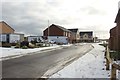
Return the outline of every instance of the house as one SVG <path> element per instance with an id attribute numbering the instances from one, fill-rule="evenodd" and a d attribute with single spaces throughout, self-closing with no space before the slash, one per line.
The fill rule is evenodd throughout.
<path id="1" fill-rule="evenodd" d="M 111 50 L 120 51 L 120 7 L 119 9 L 115 20 L 116 26 L 114 28 L 110 29 L 110 34 L 109 43 L 109 47 Z"/>
<path id="2" fill-rule="evenodd" d="M 48 36 L 48 39 L 51 39 L 56 41 L 59 42 L 59 41 L 64 43 L 65 40 L 65 43 L 72 42 L 71 37 L 71 31 L 63 27 L 58 25 L 53 24 L 51 25 L 43 31 L 43 36 Z"/>
<path id="3" fill-rule="evenodd" d="M 80 42 L 93 42 L 93 31 L 83 31 L 79 33 L 80 35 Z"/>
<path id="4" fill-rule="evenodd" d="M 15 43 L 20 42 L 24 40 L 24 34 L 16 33 L 15 34 L 15 30 L 5 22 L 3 21 L 1 22 L 0 23 L 0 42 L 9 43 Z"/>
<path id="5" fill-rule="evenodd" d="M 43 31 L 45 37 L 46 36 L 63 36 L 70 37 L 70 33 L 72 32 L 67 29 L 63 27 L 58 25 L 53 24 L 48 27 L 48 28 Z"/>
<path id="6" fill-rule="evenodd" d="M 67 29 L 70 30 L 72 32 L 71 35 L 72 39 L 72 43 L 75 43 L 80 41 L 80 36 L 78 28 L 73 28 L 75 29 Z"/>

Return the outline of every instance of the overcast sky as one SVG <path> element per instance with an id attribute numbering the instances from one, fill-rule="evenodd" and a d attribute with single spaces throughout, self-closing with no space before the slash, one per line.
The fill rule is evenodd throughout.
<path id="1" fill-rule="evenodd" d="M 48 27 L 47 26 L 54 23 L 55 24 L 62 26 L 66 28 L 79 28 L 79 30 L 90 30 L 94 31 L 94 36 L 97 36 L 101 38 L 109 38 L 109 30 L 116 25 L 114 22 L 116 16 L 118 11 L 118 4 L 119 0 L 2 0 L 2 3 L 0 3 L 0 9 L 2 9 L 2 10 L 0 14 L 3 17 L 0 17 L 0 20 L 3 21 L 7 22 L 10 26 L 14 28 L 16 32 L 24 33 L 26 35 L 37 35 L 41 36 L 44 29 Z M 48 25 L 48 21 L 49 19 L 49 23 Z"/>

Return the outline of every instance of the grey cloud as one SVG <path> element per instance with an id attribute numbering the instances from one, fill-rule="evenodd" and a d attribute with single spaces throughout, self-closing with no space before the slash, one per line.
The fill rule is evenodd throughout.
<path id="1" fill-rule="evenodd" d="M 13 5 L 16 3 L 12 2 L 14 3 L 9 2 L 5 2 L 3 3 L 2 4 L 2 15 L 3 13 L 2 18 L 2 20 L 6 21 L 6 22 L 16 30 L 16 32 L 22 32 L 30 34 L 41 35 L 42 35 L 43 28 L 44 29 L 45 29 L 47 21 L 46 20 L 43 16 L 43 18 L 39 18 L 34 15 L 32 15 L 28 14 L 31 12 L 30 9 L 27 8 L 31 7 L 32 8 L 33 6 L 29 4 L 28 6 L 28 3 L 24 3 L 19 5 Z"/>
<path id="2" fill-rule="evenodd" d="M 105 15 L 105 12 L 101 10 L 99 10 L 93 7 L 89 6 L 85 7 L 84 7 L 80 9 L 82 11 L 90 15 Z"/>
<path id="3" fill-rule="evenodd" d="M 0 3 L 0 20 L 2 20 L 2 3 Z"/>
<path id="4" fill-rule="evenodd" d="M 58 0 L 46 0 L 46 2 L 52 6 L 55 6 L 53 7 L 58 6 L 60 5 L 60 1 Z"/>
<path id="5" fill-rule="evenodd" d="M 48 23 L 47 21 L 50 20 L 50 24 L 54 23 L 62 25 L 64 24 L 68 24 L 71 23 L 67 20 L 69 19 L 66 19 L 60 18 L 55 15 L 57 13 L 52 12 L 52 8 L 53 9 L 55 8 L 52 6 L 57 6 L 53 4 L 59 4 L 57 3 L 59 2 L 50 2 L 42 4 L 41 3 L 33 2 L 22 2 L 24 3 L 20 2 L 22 3 L 14 2 L 3 2 L 2 5 L 2 11 L 3 15 L 2 16 L 2 20 L 6 21 L 9 24 L 18 32 L 22 32 L 30 34 L 41 35 L 42 35 L 43 30 L 47 27 Z M 51 4 L 49 3 L 53 3 Z"/>
<path id="6" fill-rule="evenodd" d="M 74 24 L 75 21 L 80 20 L 78 16 L 74 17 L 74 15 L 72 16 L 66 14 L 66 15 L 59 10 L 58 7 L 59 7 L 61 3 L 60 0 L 59 1 L 55 0 L 56 1 L 51 0 L 47 0 L 44 2 L 43 0 L 43 3 L 39 2 L 19 2 L 21 3 L 15 2 L 3 2 L 2 5 L 2 20 L 6 21 L 8 24 L 16 30 L 16 32 L 23 32 L 27 34 L 40 35 L 42 35 L 43 30 L 48 26 L 48 19 L 51 25 L 53 23 L 60 25 L 69 25 Z M 79 9 L 83 12 L 87 13 L 89 15 L 104 15 L 104 12 L 100 11 L 92 7 L 87 7 Z M 96 26 L 92 28 L 92 27 L 87 26 L 86 29 L 92 29 L 96 31 L 99 29 Z"/>

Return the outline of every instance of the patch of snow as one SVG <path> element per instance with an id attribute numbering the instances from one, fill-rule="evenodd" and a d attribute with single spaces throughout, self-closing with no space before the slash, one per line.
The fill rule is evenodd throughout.
<path id="1" fill-rule="evenodd" d="M 64 68 L 51 76 L 50 78 L 110 78 L 110 71 L 106 71 L 105 69 L 105 65 L 104 52 L 105 48 L 95 43 L 93 43 L 94 49 L 89 52 L 80 58 Z"/>
<path id="2" fill-rule="evenodd" d="M 40 51 L 52 50 L 57 48 L 61 48 L 62 46 L 59 45 L 55 45 L 55 44 L 51 45 L 50 47 L 41 47 L 41 48 L 34 48 L 34 49 L 20 49 L 19 48 L 17 49 L 17 48 L 4 48 L 4 47 L 0 47 L 0 60 L 2 60 L 3 59 L 6 58 L 6 59 L 9 59 L 11 57 L 15 58 L 15 57 L 20 57 L 20 56 L 27 55 L 27 54 L 33 54 L 34 52 L 38 52 L 39 51 L 40 52 Z M 65 45 L 65 46 L 71 46 L 70 44 L 69 45 Z M 14 56 L 16 56 L 14 57 Z M 64 46 L 64 45 L 63 46 Z"/>
<path id="3" fill-rule="evenodd" d="M 118 76 L 117 76 L 119 80 L 120 80 L 120 71 L 118 71 Z"/>
<path id="4" fill-rule="evenodd" d="M 67 47 L 68 47 L 72 45 L 73 44 L 65 44 L 67 45 L 62 45 L 60 46 Z"/>
<path id="5" fill-rule="evenodd" d="M 119 80 L 120 80 L 120 70 L 117 70 L 117 76 Z M 115 63 L 120 65 L 120 59 L 119 61 L 115 61 Z"/>
<path id="6" fill-rule="evenodd" d="M 120 65 L 120 61 L 118 60 L 119 61 L 115 61 L 113 62 Z"/>

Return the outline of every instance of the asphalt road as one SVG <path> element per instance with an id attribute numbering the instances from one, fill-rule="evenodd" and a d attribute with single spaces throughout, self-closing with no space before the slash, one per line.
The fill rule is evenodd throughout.
<path id="1" fill-rule="evenodd" d="M 90 44 L 86 44 L 84 45 L 73 45 L 69 47 L 65 47 L 62 49 L 57 49 L 52 51 L 39 53 L 38 54 L 28 55 L 13 59 L 6 60 L 2 61 L 2 77 L 5 78 L 39 78 L 43 76 L 47 71 L 53 67 L 57 66 L 60 61 L 64 62 L 64 60 L 68 59 L 68 60 L 73 57 L 77 55 L 77 56 L 81 57 L 82 56 L 92 49 L 91 45 Z M 72 60 L 71 62 L 73 62 Z"/>

